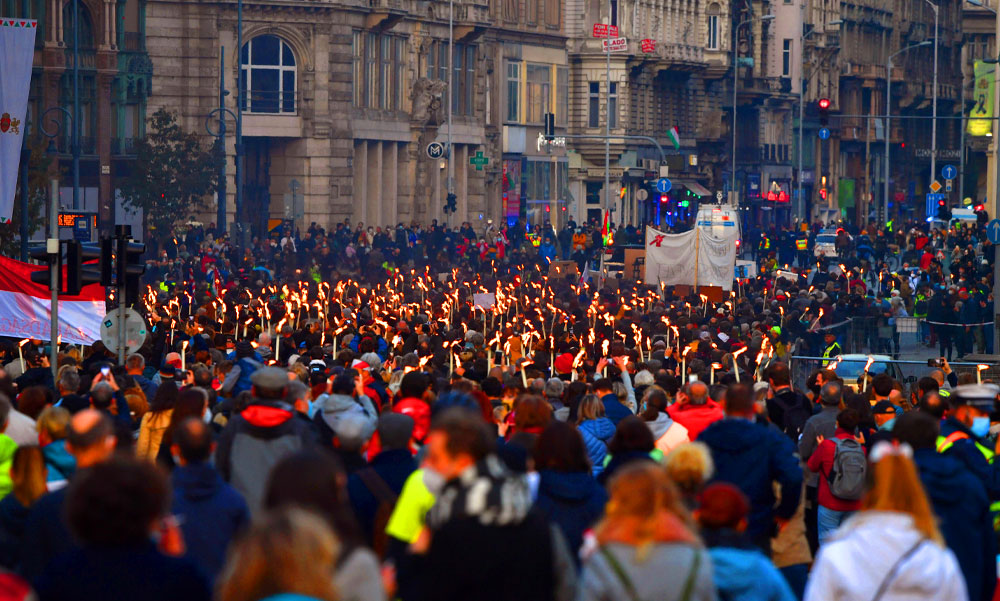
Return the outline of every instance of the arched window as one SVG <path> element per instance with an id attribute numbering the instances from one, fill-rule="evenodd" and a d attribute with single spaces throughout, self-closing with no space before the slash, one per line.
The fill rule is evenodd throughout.
<path id="1" fill-rule="evenodd" d="M 720 6 L 716 3 L 712 3 L 707 10 L 707 28 L 706 49 L 711 50 L 718 50 L 719 46 Z"/>
<path id="2" fill-rule="evenodd" d="M 94 49 L 94 31 L 91 17 L 89 11 L 84 3 L 79 1 L 79 8 L 78 12 L 79 18 L 79 49 L 90 50 Z M 64 4 L 63 9 L 63 41 L 67 50 L 72 50 L 74 41 L 73 18 L 73 1 Z"/>
<path id="3" fill-rule="evenodd" d="M 263 35 L 254 38 L 243 46 L 241 57 L 241 81 L 243 93 L 243 110 L 254 113 L 294 113 L 296 109 L 296 79 L 295 58 L 291 48 L 286 42 L 273 35 Z"/>

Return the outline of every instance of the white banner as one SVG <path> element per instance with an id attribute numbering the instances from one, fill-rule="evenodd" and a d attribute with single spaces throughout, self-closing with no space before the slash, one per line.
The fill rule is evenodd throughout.
<path id="1" fill-rule="evenodd" d="M 11 219 L 16 188 L 22 138 L 24 134 L 33 58 L 36 27 L 36 20 L 14 19 L 0 17 L 0 220 L 7 221 Z"/>
<path id="2" fill-rule="evenodd" d="M 681 234 L 669 234 L 647 227 L 646 232 L 646 279 L 651 282 L 656 281 L 665 285 L 693 285 L 695 280 L 695 238 L 696 232 L 692 230 Z"/>
<path id="3" fill-rule="evenodd" d="M 736 260 L 736 254 L 737 228 L 724 228 L 726 231 L 724 237 L 718 238 L 703 231 L 699 231 L 699 249 L 698 286 L 720 286 L 726 291 L 732 290 L 734 269 Z"/>

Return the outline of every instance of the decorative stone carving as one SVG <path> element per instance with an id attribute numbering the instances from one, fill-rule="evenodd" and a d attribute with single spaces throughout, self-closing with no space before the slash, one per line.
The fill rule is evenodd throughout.
<path id="1" fill-rule="evenodd" d="M 424 78 L 419 78 L 414 82 L 410 96 L 412 102 L 411 121 L 416 124 L 423 126 L 437 126 L 444 122 L 445 118 L 444 109 L 444 103 L 442 97 L 447 88 L 446 82 Z"/>

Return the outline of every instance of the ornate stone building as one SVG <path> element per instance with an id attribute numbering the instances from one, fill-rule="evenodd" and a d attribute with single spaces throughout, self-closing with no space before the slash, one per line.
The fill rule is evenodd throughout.
<path id="1" fill-rule="evenodd" d="M 585 138 L 573 139 L 570 157 L 570 188 L 576 201 L 574 213 L 578 219 L 599 219 L 606 202 L 610 205 L 615 223 L 670 223 L 695 209 L 682 207 L 682 198 L 707 199 L 723 186 L 722 169 L 730 155 L 725 147 L 724 79 L 729 65 L 730 39 L 729 0 L 568 0 L 566 7 L 570 68 L 570 133 Z M 609 71 L 601 40 L 593 36 L 594 23 L 617 25 L 620 35 L 627 39 L 627 51 L 611 53 Z M 654 186 L 662 159 L 654 145 L 646 141 L 615 136 L 651 136 L 663 147 L 674 187 L 663 203 Z M 611 190 L 604 194 L 606 122 L 611 128 Z M 680 147 L 676 149 L 667 134 L 673 126 L 679 129 Z"/>
<path id="2" fill-rule="evenodd" d="M 40 117 L 51 108 L 62 107 L 71 115 L 67 120 L 59 111 L 48 111 L 42 124 L 46 132 L 57 134 L 50 147 L 57 157 L 52 176 L 60 180 L 60 202 L 66 209 L 94 213 L 101 228 L 110 228 L 115 222 L 115 192 L 117 180 L 128 172 L 134 140 L 144 134 L 145 104 L 150 91 L 152 67 L 145 50 L 145 0 L 79 0 L 79 91 L 80 191 L 77 206 L 73 206 L 72 184 L 73 50 L 73 2 L 60 0 L 0 0 L 0 15 L 38 19 L 27 121 L 28 135 L 38 135 Z"/>
<path id="3" fill-rule="evenodd" d="M 449 73 L 449 3 L 412 0 L 245 2 L 243 12 L 243 53 L 236 54 L 236 2 L 226 1 L 210 4 L 185 0 L 151 0 L 148 11 L 150 55 L 156 67 L 151 104 L 180 112 L 186 129 L 203 132 L 205 116 L 217 106 L 220 53 L 226 47 L 222 75 L 229 92 L 226 108 L 236 111 L 237 74 L 242 73 L 245 88 L 243 130 L 246 159 L 246 207 L 254 233 L 286 215 L 287 195 L 301 194 L 304 213 L 299 226 L 315 221 L 325 226 L 344 219 L 385 227 L 403 221 L 442 220 L 449 175 L 447 156 L 430 158 L 427 145 L 448 140 L 448 80 L 453 81 L 451 129 L 453 176 L 458 208 L 450 223 L 501 217 L 502 154 L 501 101 L 506 38 L 517 38 L 528 7 L 517 4 L 520 16 L 513 18 L 501 2 L 491 6 L 484 0 L 459 0 L 454 3 L 454 52 Z M 549 64 L 563 62 L 561 24 L 535 21 L 555 9 L 540 9 L 531 19 L 537 31 L 518 41 L 521 50 L 537 39 L 555 49 Z M 227 195 L 230 216 L 235 199 L 233 125 L 230 121 L 226 144 L 229 161 Z"/>

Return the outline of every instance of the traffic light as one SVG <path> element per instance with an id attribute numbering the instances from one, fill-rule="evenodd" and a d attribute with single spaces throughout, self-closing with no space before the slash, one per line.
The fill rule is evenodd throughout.
<path id="1" fill-rule="evenodd" d="M 115 239 L 116 245 L 115 249 L 117 274 L 117 284 L 120 288 L 124 287 L 123 299 L 127 307 L 138 302 L 140 277 L 145 271 L 145 265 L 142 259 L 145 249 L 145 244 L 132 242 L 124 236 L 120 236 Z"/>
<path id="2" fill-rule="evenodd" d="M 624 199 L 625 196 L 627 191 L 627 188 L 623 186 L 623 187 L 620 188 L 619 199 Z"/>
<path id="3" fill-rule="evenodd" d="M 86 245 L 76 240 L 67 240 L 66 245 L 66 282 L 65 293 L 72 296 L 79 295 L 83 287 L 87 285 L 102 282 L 105 268 L 85 264 L 92 260 L 103 258 L 101 249 L 93 245 Z M 107 271 L 110 272 L 110 265 Z"/>
<path id="4" fill-rule="evenodd" d="M 544 113 L 544 138 L 550 141 L 555 138 L 555 117 L 554 113 Z"/>
<path id="5" fill-rule="evenodd" d="M 683 208 L 689 208 L 690 204 L 689 200 L 685 198 L 686 199 L 681 200 L 679 204 Z"/>
<path id="6" fill-rule="evenodd" d="M 46 245 L 36 246 L 29 249 L 29 256 L 34 259 L 47 266 L 47 269 L 35 271 L 30 274 L 31 281 L 49 288 L 59 290 L 61 287 L 61 270 L 62 266 L 61 253 L 61 246 L 59 240 L 53 239 L 48 241 Z M 53 260 L 56 264 L 56 282 L 51 282 L 52 272 L 51 268 Z M 49 243 L 54 244 L 54 248 L 47 248 Z"/>
<path id="7" fill-rule="evenodd" d="M 820 98 L 817 103 L 820 122 L 822 127 L 827 127 L 828 123 L 829 115 L 829 110 L 831 103 L 828 98 Z"/>
<path id="8" fill-rule="evenodd" d="M 949 221 L 951 218 L 951 212 L 947 206 L 946 200 L 942 199 L 938 201 L 937 214 L 937 218 L 943 221 Z"/>
<path id="9" fill-rule="evenodd" d="M 448 193 L 446 199 L 446 203 L 444 207 L 444 211 L 447 215 L 447 213 L 452 213 L 457 211 L 457 196 L 453 193 Z"/>
<path id="10" fill-rule="evenodd" d="M 826 188 L 821 188 L 819 191 L 819 195 L 821 199 L 826 200 L 827 198 L 827 192 Z"/>

